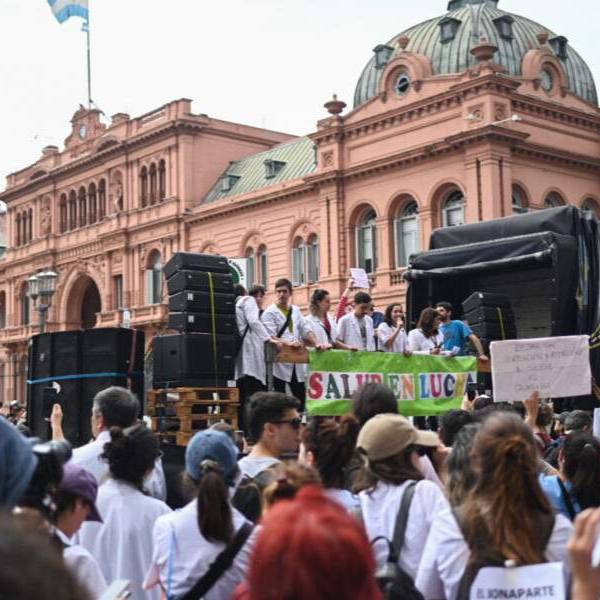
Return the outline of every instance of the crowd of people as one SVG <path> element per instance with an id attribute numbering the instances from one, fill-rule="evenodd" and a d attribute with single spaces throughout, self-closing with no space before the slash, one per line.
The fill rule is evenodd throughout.
<path id="1" fill-rule="evenodd" d="M 139 401 L 127 389 L 111 387 L 96 395 L 91 415 L 95 440 L 73 452 L 43 509 L 43 519 L 28 519 L 22 500 L 41 460 L 16 427 L 0 417 L 0 506 L 14 512 L 0 519 L 0 594 L 8 598 L 97 599 L 112 582 L 127 581 L 127 592 L 115 597 L 226 600 L 412 599 L 451 600 L 467 598 L 480 570 L 490 566 L 502 568 L 561 563 L 565 597 L 583 600 L 600 598 L 600 568 L 591 564 L 600 521 L 600 442 L 592 435 L 590 416 L 582 411 L 553 415 L 548 424 L 539 417 L 548 405 L 535 394 L 520 404 L 493 403 L 483 396 L 441 416 L 438 432 L 417 430 L 410 420 L 398 414 L 393 392 L 383 384 L 367 383 L 353 395 L 352 413 L 338 418 L 314 417 L 303 423 L 300 400 L 283 392 L 257 392 L 250 397 L 246 419 L 251 450 L 241 454 L 231 427 L 222 423 L 194 434 L 186 449 L 182 489 L 189 503 L 175 511 L 165 503 L 164 475 L 158 438 L 139 420 Z M 53 418 L 54 439 L 61 439 L 59 414 Z M 38 583 L 40 572 L 56 586 Z"/>

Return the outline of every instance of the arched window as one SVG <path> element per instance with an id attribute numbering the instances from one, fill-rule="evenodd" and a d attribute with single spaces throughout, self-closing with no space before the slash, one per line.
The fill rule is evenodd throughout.
<path id="1" fill-rule="evenodd" d="M 255 259 L 254 250 L 251 248 L 247 248 L 245 255 L 246 261 L 246 286 L 248 289 L 255 284 Z"/>
<path id="2" fill-rule="evenodd" d="M 148 173 L 147 169 L 144 165 L 140 172 L 140 201 L 142 207 L 146 207 L 148 203 Z"/>
<path id="3" fill-rule="evenodd" d="M 306 284 L 306 246 L 304 240 L 301 238 L 297 238 L 294 242 L 292 249 L 292 284 L 298 286 Z"/>
<path id="4" fill-rule="evenodd" d="M 157 202 L 157 173 L 156 164 L 152 163 L 149 170 L 150 192 L 150 204 L 152 205 Z"/>
<path id="5" fill-rule="evenodd" d="M 101 179 L 98 186 L 98 208 L 99 220 L 102 220 L 106 215 L 106 179 Z"/>
<path id="6" fill-rule="evenodd" d="M 356 235 L 357 257 L 358 267 L 363 268 L 368 273 L 375 273 L 377 266 L 377 237 L 376 214 L 373 210 L 369 210 L 363 217 L 356 228 Z"/>
<path id="7" fill-rule="evenodd" d="M 21 244 L 21 218 L 20 213 L 17 213 L 15 220 L 16 239 L 15 242 L 16 242 L 16 246 L 20 246 Z"/>
<path id="8" fill-rule="evenodd" d="M 514 214 L 523 214 L 528 212 L 526 196 L 519 186 L 514 185 L 512 188 L 512 210 Z"/>
<path id="9" fill-rule="evenodd" d="M 395 249 L 395 253 L 396 267 L 399 268 L 408 265 L 409 257 L 420 250 L 419 241 L 418 205 L 414 200 L 410 200 L 397 215 L 394 221 Z"/>
<path id="10" fill-rule="evenodd" d="M 21 308 L 21 325 L 26 326 L 30 324 L 31 318 L 31 306 L 30 299 L 28 293 L 28 283 L 24 283 L 21 288 L 21 296 L 20 300 Z"/>
<path id="11" fill-rule="evenodd" d="M 592 198 L 586 198 L 581 206 L 581 210 L 586 213 L 590 213 L 597 217 L 600 217 L 600 207 L 596 200 Z"/>
<path id="12" fill-rule="evenodd" d="M 159 197 L 159 201 L 163 201 L 166 197 L 166 165 L 165 160 L 160 160 L 159 164 L 158 173 L 158 181 Z"/>
<path id="13" fill-rule="evenodd" d="M 147 295 L 148 304 L 158 304 L 162 302 L 162 282 L 163 278 L 162 267 L 162 260 L 160 252 L 153 250 L 148 259 L 146 273 Z"/>
<path id="14" fill-rule="evenodd" d="M 258 260 L 258 282 L 266 288 L 268 287 L 268 261 L 267 250 L 266 246 L 263 245 L 259 247 L 257 254 Z"/>
<path id="15" fill-rule="evenodd" d="M 69 195 L 69 229 L 73 230 L 77 228 L 77 203 L 76 194 L 74 190 L 72 190 Z"/>
<path id="16" fill-rule="evenodd" d="M 555 192 L 550 192 L 546 197 L 544 201 L 544 208 L 552 208 L 559 207 L 565 205 L 565 201 L 564 200 L 559 193 Z"/>
<path id="17" fill-rule="evenodd" d="M 89 218 L 89 223 L 92 224 L 97 221 L 97 200 L 96 187 L 95 183 L 90 183 L 88 190 L 88 196 Z"/>
<path id="18" fill-rule="evenodd" d="M 78 195 L 79 222 L 79 226 L 84 227 L 87 223 L 87 195 L 85 187 L 81 187 L 79 190 Z"/>
<path id="19" fill-rule="evenodd" d="M 307 280 L 309 283 L 313 283 L 319 280 L 319 240 L 316 234 L 309 237 L 307 244 Z"/>
<path id="20" fill-rule="evenodd" d="M 68 228 L 68 221 L 67 202 L 67 198 L 66 194 L 62 194 L 60 198 L 59 207 L 60 229 L 60 233 L 65 233 Z"/>
<path id="21" fill-rule="evenodd" d="M 463 193 L 459 190 L 455 190 L 448 195 L 443 205 L 443 220 L 442 218 L 443 226 L 448 227 L 461 225 L 465 223 L 465 217 L 464 212 L 465 202 Z"/>

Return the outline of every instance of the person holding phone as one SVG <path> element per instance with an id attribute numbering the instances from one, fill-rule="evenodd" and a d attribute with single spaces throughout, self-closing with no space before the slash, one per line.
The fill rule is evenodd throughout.
<path id="1" fill-rule="evenodd" d="M 425 354 L 440 355 L 442 352 L 442 347 L 444 340 L 443 336 L 439 330 L 440 320 L 438 312 L 434 309 L 430 307 L 422 310 L 420 317 L 417 323 L 417 327 L 408 333 L 408 347 L 412 353 L 419 354 Z"/>

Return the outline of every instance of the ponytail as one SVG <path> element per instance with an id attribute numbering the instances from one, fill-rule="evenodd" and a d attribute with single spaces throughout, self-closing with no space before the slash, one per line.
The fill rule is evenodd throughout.
<path id="1" fill-rule="evenodd" d="M 566 436 L 564 447 L 564 471 L 568 480 L 572 485 L 572 493 L 582 510 L 600 506 L 600 444 L 590 433 L 576 433 Z"/>
<path id="2" fill-rule="evenodd" d="M 229 489 L 225 481 L 223 471 L 217 462 L 210 460 L 204 460 L 200 467 L 202 476 L 198 485 L 197 499 L 198 527 L 204 538 L 211 542 L 222 542 L 227 544 L 232 540 L 234 532 L 233 519 L 229 496 Z"/>

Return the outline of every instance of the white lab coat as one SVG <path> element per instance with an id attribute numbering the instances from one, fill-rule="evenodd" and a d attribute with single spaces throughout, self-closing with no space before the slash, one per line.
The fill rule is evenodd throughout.
<path id="1" fill-rule="evenodd" d="M 367 315 L 363 317 L 365 321 L 366 329 L 366 347 L 360 331 L 359 321 L 353 312 L 343 316 L 337 323 L 337 329 L 338 339 L 347 345 L 358 348 L 360 350 L 375 351 L 374 328 L 372 318 Z"/>
<path id="2" fill-rule="evenodd" d="M 338 337 L 337 328 L 337 324 L 332 315 L 328 315 L 328 319 L 331 326 L 331 340 L 329 337 L 321 319 L 316 316 L 311 314 L 305 318 L 310 324 L 318 344 L 326 345 L 328 344 L 333 346 Z"/>
<path id="3" fill-rule="evenodd" d="M 108 582 L 120 579 L 129 580 L 133 600 L 160 600 L 160 590 L 149 592 L 143 590 L 144 579 L 152 563 L 152 531 L 157 518 L 172 511 L 164 502 L 145 495 L 130 484 L 120 481 L 110 479 L 99 488 L 96 505 L 104 523 L 84 522 L 77 537 L 80 544 L 94 556 Z"/>
<path id="4" fill-rule="evenodd" d="M 182 509 L 158 519 L 153 529 L 153 552 L 151 566 L 147 574 L 145 582 L 146 588 L 151 588 L 159 583 L 173 597 L 180 597 L 189 591 L 208 569 L 214 560 L 226 546 L 221 542 L 211 542 L 202 536 L 198 526 L 197 501 L 194 500 Z M 232 565 L 222 576 L 205 596 L 203 600 L 228 600 L 237 586 L 246 578 L 252 549 L 257 535 L 256 528 L 237 554 Z M 247 521 L 236 509 L 232 509 L 234 527 L 236 531 Z"/>
<path id="5" fill-rule="evenodd" d="M 94 475 L 99 486 L 109 479 L 109 468 L 107 463 L 100 458 L 103 452 L 105 444 L 110 441 L 110 433 L 107 431 L 102 431 L 94 441 L 73 450 L 73 454 L 70 462 L 83 468 Z M 145 480 L 144 485 L 145 490 L 152 496 L 165 502 L 167 495 L 166 482 L 160 457 L 156 462 L 154 468 Z"/>
<path id="6" fill-rule="evenodd" d="M 236 303 L 236 317 L 237 325 L 240 335 L 244 337 L 241 349 L 236 359 L 235 370 L 235 376 L 236 380 L 246 375 L 253 377 L 265 385 L 266 381 L 265 352 L 264 344 L 271 338 L 259 316 L 259 309 L 255 299 L 250 296 L 242 296 Z M 247 328 L 247 334 L 243 335 Z"/>
<path id="7" fill-rule="evenodd" d="M 407 336 L 403 327 L 398 335 L 397 335 L 391 348 L 390 348 L 385 344 L 395 332 L 396 328 L 388 325 L 387 323 L 383 322 L 377 327 L 377 335 L 379 342 L 379 351 L 401 353 L 408 349 Z"/>
<path id="8" fill-rule="evenodd" d="M 309 334 L 313 331 L 311 325 L 302 315 L 300 310 L 296 305 L 291 306 L 292 314 L 291 321 L 293 324 L 293 332 L 287 327 L 280 337 L 281 339 L 289 342 L 305 340 Z M 302 382 L 306 381 L 307 375 L 307 365 L 302 364 L 282 363 L 274 363 L 273 370 L 274 377 L 289 383 L 292 379 L 294 366 L 296 370 L 297 381 Z M 266 329 L 270 336 L 276 336 L 285 323 L 286 318 L 276 304 L 272 304 L 265 311 L 261 317 Z"/>
<path id="9" fill-rule="evenodd" d="M 439 333 L 435 336 L 430 337 L 426 337 L 421 329 L 412 329 L 408 335 L 408 347 L 413 353 L 420 354 L 430 354 L 430 350 L 434 349 L 436 346 L 441 346 L 443 343 L 443 334 Z"/>

